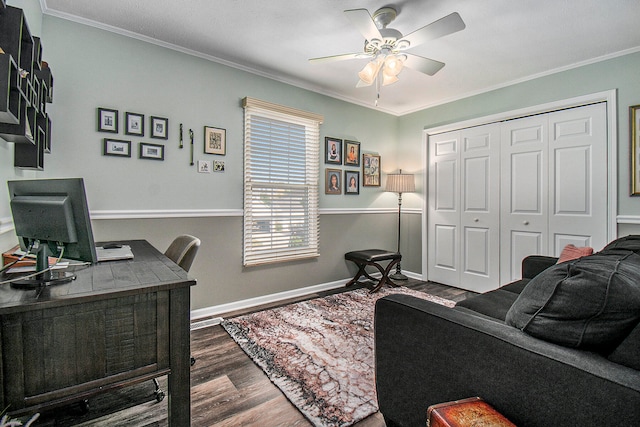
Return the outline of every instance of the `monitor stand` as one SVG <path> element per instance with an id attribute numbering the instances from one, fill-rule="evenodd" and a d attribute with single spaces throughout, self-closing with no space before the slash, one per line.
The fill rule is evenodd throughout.
<path id="1" fill-rule="evenodd" d="M 36 250 L 36 272 L 42 272 L 31 278 L 27 278 L 11 282 L 11 287 L 19 289 L 34 289 L 42 287 L 51 286 L 67 283 L 75 279 L 76 275 L 75 274 L 62 271 L 54 271 L 49 268 L 49 258 L 52 254 L 47 244 L 40 244 Z"/>

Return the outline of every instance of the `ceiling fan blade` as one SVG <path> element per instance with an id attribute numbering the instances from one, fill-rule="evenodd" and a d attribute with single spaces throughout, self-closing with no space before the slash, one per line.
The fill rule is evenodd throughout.
<path id="1" fill-rule="evenodd" d="M 411 54 L 405 53 L 408 58 L 404 61 L 404 65 L 410 68 L 425 74 L 432 76 L 445 66 L 445 64 L 441 62 L 427 58 Z"/>
<path id="2" fill-rule="evenodd" d="M 368 10 L 364 9 L 353 9 L 344 11 L 347 17 L 362 35 L 369 41 L 373 39 L 383 40 L 379 30 L 376 26 Z"/>
<path id="3" fill-rule="evenodd" d="M 465 23 L 457 12 L 454 12 L 415 31 L 402 38 L 399 42 L 403 40 L 410 42 L 408 47 L 414 47 L 431 40 L 462 30 L 466 27 Z"/>
<path id="4" fill-rule="evenodd" d="M 363 80 L 359 79 L 359 80 L 356 85 L 356 88 L 358 88 L 370 86 L 374 83 L 373 82 L 369 83 L 364 82 Z"/>
<path id="5" fill-rule="evenodd" d="M 349 54 L 344 54 L 331 56 L 321 57 L 309 59 L 309 62 L 313 63 L 330 62 L 346 60 L 360 58 L 362 54 L 360 53 L 353 53 Z"/>

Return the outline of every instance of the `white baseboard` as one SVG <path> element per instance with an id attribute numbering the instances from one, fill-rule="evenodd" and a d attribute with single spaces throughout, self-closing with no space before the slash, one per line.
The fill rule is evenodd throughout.
<path id="1" fill-rule="evenodd" d="M 241 310 L 249 309 L 263 305 L 294 298 L 301 297 L 324 291 L 336 289 L 344 286 L 351 278 L 340 280 L 272 294 L 247 299 L 194 310 L 191 311 L 190 316 L 192 323 L 191 330 L 219 324 L 223 319 L 220 315 L 226 313 Z M 418 280 L 422 280 L 422 275 L 413 272 L 403 271 L 406 276 Z M 372 276 L 379 277 L 381 273 L 372 274 Z M 201 321 L 198 319 L 207 319 Z"/>

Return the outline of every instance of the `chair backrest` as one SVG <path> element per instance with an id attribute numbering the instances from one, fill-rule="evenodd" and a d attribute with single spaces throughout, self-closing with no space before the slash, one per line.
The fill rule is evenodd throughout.
<path id="1" fill-rule="evenodd" d="M 174 240 L 170 245 L 165 252 L 165 256 L 166 256 L 177 264 L 183 269 L 188 272 L 194 260 L 199 248 L 201 241 L 196 237 L 189 235 L 181 235 L 174 239 Z"/>

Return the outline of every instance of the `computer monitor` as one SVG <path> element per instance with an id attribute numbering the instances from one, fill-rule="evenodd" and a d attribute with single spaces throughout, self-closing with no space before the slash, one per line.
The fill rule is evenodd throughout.
<path id="1" fill-rule="evenodd" d="M 69 273 L 49 272 L 49 256 L 60 256 L 63 247 L 63 258 L 93 263 L 97 261 L 95 245 L 90 220 L 83 178 L 71 178 L 67 179 L 48 179 L 9 181 L 10 202 L 15 230 L 22 250 L 36 252 L 36 271 L 45 271 L 32 279 L 18 284 L 18 286 L 43 286 L 68 282 L 76 277 Z"/>

